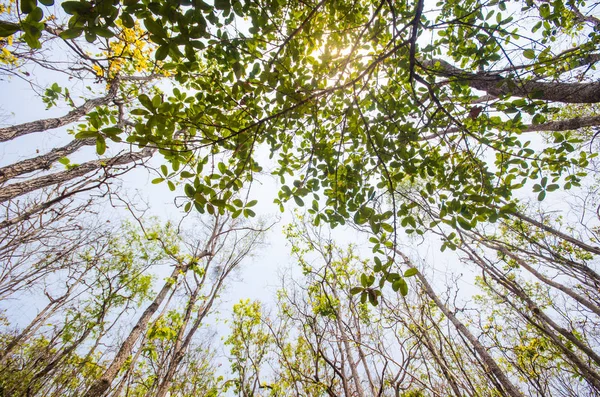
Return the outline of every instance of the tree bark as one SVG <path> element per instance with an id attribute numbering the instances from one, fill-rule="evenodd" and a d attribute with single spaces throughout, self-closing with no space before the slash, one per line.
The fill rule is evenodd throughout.
<path id="1" fill-rule="evenodd" d="M 545 231 L 563 239 L 568 242 L 579 247 L 580 248 L 597 255 L 600 255 L 600 247 L 590 245 L 579 240 L 573 237 L 559 231 L 520 212 L 515 211 L 508 214 L 511 215 L 521 220 L 531 224 Z"/>
<path id="2" fill-rule="evenodd" d="M 520 132 L 526 132 L 558 131 L 569 131 L 587 127 L 598 126 L 600 125 L 600 116 L 583 116 L 569 119 L 559 120 L 538 124 L 527 124 L 522 126 Z M 448 134 L 454 134 L 463 131 L 463 129 L 456 127 L 445 129 L 442 131 L 428 135 L 419 138 L 420 141 L 437 139 L 445 136 Z"/>
<path id="3" fill-rule="evenodd" d="M 97 107 L 109 104 L 116 96 L 119 86 L 118 81 L 113 81 L 110 90 L 105 96 L 88 100 L 82 105 L 74 109 L 62 117 L 44 119 L 25 123 L 3 128 L 0 128 L 0 142 L 8 141 L 15 138 L 29 134 L 56 128 L 73 123 Z"/>
<path id="4" fill-rule="evenodd" d="M 580 83 L 545 82 L 523 79 L 506 78 L 498 74 L 478 73 L 467 72 L 454 66 L 442 59 L 432 59 L 421 63 L 422 67 L 437 75 L 455 79 L 465 83 L 471 87 L 497 97 L 501 96 L 512 95 L 520 97 L 529 97 L 542 100 L 567 103 L 600 103 L 600 82 Z"/>
<path id="5" fill-rule="evenodd" d="M 441 301 L 423 275 L 418 271 L 417 276 L 426 294 L 433 300 L 436 305 L 452 323 L 460 333 L 464 335 L 471 344 L 486 366 L 500 383 L 504 388 L 506 393 L 512 397 L 524 397 L 522 393 L 515 387 L 492 357 L 488 354 L 487 350 L 479 341 L 454 315 Z"/>
<path id="6" fill-rule="evenodd" d="M 148 147 L 138 152 L 133 152 L 119 155 L 109 159 L 101 159 L 87 162 L 71 169 L 29 180 L 4 186 L 0 192 L 0 203 L 30 192 L 49 186 L 66 182 L 75 178 L 83 176 L 91 172 L 104 168 L 115 166 L 123 165 L 149 157 L 154 153 L 156 149 Z"/>
<path id="7" fill-rule="evenodd" d="M 563 292 L 587 308 L 600 317 L 600 308 L 592 302 L 577 293 L 571 289 L 561 284 L 550 279 L 539 272 L 531 266 L 526 261 L 509 251 L 504 247 L 493 245 L 482 241 L 482 243 L 490 248 L 494 249 L 516 261 L 519 265 L 528 271 L 541 281 L 548 285 L 553 287 Z"/>
<path id="8" fill-rule="evenodd" d="M 146 329 L 151 318 L 159 308 L 174 284 L 172 280 L 177 280 L 181 271 L 186 272 L 190 265 L 186 265 L 185 269 L 175 268 L 172 273 L 169 280 L 165 283 L 159 293 L 151 304 L 146 309 L 130 333 L 121 345 L 119 350 L 113 360 L 100 379 L 94 382 L 85 394 L 86 397 L 99 397 L 104 395 L 109 388 L 124 363 L 131 353 L 136 342 Z M 209 255 L 209 252 L 204 252 L 196 259 L 200 259 Z"/>
<path id="9" fill-rule="evenodd" d="M 95 139 L 91 138 L 82 140 L 76 139 L 71 141 L 68 145 L 54 149 L 48 153 L 37 157 L 25 160 L 0 168 L 0 183 L 3 183 L 17 176 L 32 172 L 38 170 L 49 169 L 54 162 L 61 158 L 69 155 L 76 151 L 83 146 L 95 144 Z"/>

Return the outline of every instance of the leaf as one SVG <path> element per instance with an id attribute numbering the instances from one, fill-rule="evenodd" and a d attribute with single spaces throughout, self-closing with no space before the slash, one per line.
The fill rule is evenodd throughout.
<path id="1" fill-rule="evenodd" d="M 114 36 L 114 33 L 110 30 L 107 28 L 99 26 L 93 28 L 93 32 L 97 35 L 101 37 L 108 38 L 110 38 Z"/>
<path id="2" fill-rule="evenodd" d="M 293 196 L 294 200 L 298 206 L 302 207 L 303 205 L 304 207 L 304 202 L 301 198 L 297 196 Z"/>
<path id="3" fill-rule="evenodd" d="M 350 289 L 350 293 L 351 295 L 355 295 L 363 291 L 365 289 L 361 287 L 354 287 Z"/>
<path id="4" fill-rule="evenodd" d="M 528 49 L 523 51 L 523 56 L 528 59 L 532 60 L 536 58 L 535 51 L 532 49 Z"/>
<path id="5" fill-rule="evenodd" d="M 147 30 L 151 33 L 155 35 L 160 38 L 166 39 L 167 35 L 163 27 L 156 21 L 150 17 L 144 20 L 144 24 Z"/>
<path id="6" fill-rule="evenodd" d="M 105 153 L 106 149 L 106 142 L 104 138 L 100 135 L 98 135 L 96 141 L 96 150 L 98 155 L 102 155 Z"/>
<path id="7" fill-rule="evenodd" d="M 467 230 L 471 230 L 472 228 L 471 224 L 468 221 L 463 218 L 459 216 L 459 217 L 456 218 L 458 223 L 463 229 Z"/>
<path id="8" fill-rule="evenodd" d="M 152 184 L 158 184 L 164 181 L 164 178 L 156 178 L 151 181 Z"/>
<path id="9" fill-rule="evenodd" d="M 43 18 L 43 12 L 41 8 L 37 7 L 35 7 L 30 13 L 28 16 L 27 20 L 30 21 L 38 22 L 42 20 Z"/>
<path id="10" fill-rule="evenodd" d="M 193 186 L 190 184 L 186 184 L 184 187 L 184 191 L 186 195 L 190 198 L 193 198 L 195 194 L 195 190 Z"/>
<path id="11" fill-rule="evenodd" d="M 368 287 L 368 279 L 367 275 L 363 273 L 360 278 L 361 284 L 364 288 Z"/>
<path id="12" fill-rule="evenodd" d="M 128 28 L 132 28 L 135 26 L 135 22 L 133 18 L 128 13 L 124 13 L 122 14 L 121 15 L 121 22 L 122 22 L 124 27 Z"/>
<path id="13" fill-rule="evenodd" d="M 84 1 L 68 1 L 61 3 L 63 10 L 68 14 L 73 15 L 78 14 L 82 15 L 86 14 L 90 11 L 93 6 L 92 4 Z"/>
<path id="14" fill-rule="evenodd" d="M 47 7 L 54 5 L 54 0 L 39 0 L 40 3 L 45 6 L 49 6 Z"/>
<path id="15" fill-rule="evenodd" d="M 218 10 L 223 10 L 230 9 L 230 4 L 229 0 L 215 0 L 214 3 L 215 8 Z"/>
<path id="16" fill-rule="evenodd" d="M 544 190 L 542 190 L 538 195 L 537 197 L 538 201 L 542 201 L 544 200 L 546 195 L 546 191 Z"/>
<path id="17" fill-rule="evenodd" d="M 408 268 L 404 273 L 404 277 L 411 277 L 417 274 L 418 272 L 419 271 L 415 268 Z"/>
<path id="18" fill-rule="evenodd" d="M 163 61 L 168 56 L 169 50 L 169 46 L 166 44 L 161 46 L 156 50 L 155 55 L 155 59 L 159 61 Z"/>
<path id="19" fill-rule="evenodd" d="M 0 37 L 6 37 L 10 36 L 20 30 L 21 30 L 18 24 L 10 23 L 11 22 L 0 21 Z"/>
<path id="20" fill-rule="evenodd" d="M 30 13 L 35 9 L 37 5 L 37 1 L 35 0 L 21 0 L 20 3 L 20 7 L 22 12 L 26 14 Z"/>
<path id="21" fill-rule="evenodd" d="M 78 37 L 82 34 L 83 30 L 83 28 L 72 28 L 64 31 L 59 34 L 60 37 L 64 40 L 71 40 Z"/>
<path id="22" fill-rule="evenodd" d="M 366 303 L 367 299 L 367 292 L 365 291 L 363 291 L 361 295 L 360 300 L 362 304 Z"/>
<path id="23" fill-rule="evenodd" d="M 378 304 L 377 296 L 373 290 L 368 290 L 368 295 L 369 301 L 373 306 L 377 306 Z"/>
<path id="24" fill-rule="evenodd" d="M 398 283 L 399 289 L 400 292 L 402 296 L 406 296 L 408 293 L 408 286 L 404 278 L 401 278 L 397 280 L 396 283 Z"/>

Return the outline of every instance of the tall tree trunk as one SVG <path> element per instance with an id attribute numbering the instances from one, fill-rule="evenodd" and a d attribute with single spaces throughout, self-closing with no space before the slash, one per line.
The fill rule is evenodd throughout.
<path id="1" fill-rule="evenodd" d="M 49 186 L 66 182 L 102 168 L 111 167 L 128 164 L 151 156 L 156 149 L 148 147 L 138 152 L 133 152 L 119 155 L 109 159 L 101 159 L 88 162 L 71 169 L 22 182 L 6 185 L 0 191 L 0 203 L 30 192 Z"/>
<path id="2" fill-rule="evenodd" d="M 87 139 L 75 139 L 68 144 L 62 147 L 56 148 L 46 154 L 22 161 L 0 168 L 0 183 L 3 183 L 17 176 L 29 173 L 38 170 L 49 169 L 54 162 L 61 158 L 69 155 L 76 151 L 83 146 L 95 145 L 96 140 L 92 138 Z"/>
<path id="3" fill-rule="evenodd" d="M 335 320 L 338 330 L 340 333 L 345 352 L 346 354 L 352 375 L 353 380 L 356 388 L 356 395 L 360 397 L 364 397 L 365 393 L 361 383 L 361 379 L 359 375 L 357 365 L 352 353 L 348 335 L 345 330 L 345 327 L 342 315 L 340 310 L 336 310 L 335 315 Z M 341 302 L 334 287 L 332 291 L 334 297 L 336 301 Z"/>
<path id="4" fill-rule="evenodd" d="M 444 314 L 456 328 L 469 342 L 483 361 L 485 365 L 502 386 L 507 394 L 512 397 L 524 397 L 522 393 L 518 390 L 508 378 L 492 357 L 488 354 L 487 350 L 471 332 L 467 328 L 463 323 L 459 321 L 453 313 L 443 304 L 426 279 L 419 271 L 417 276 L 425 292 L 429 297 Z"/>
<path id="5" fill-rule="evenodd" d="M 593 254 L 600 255 L 600 247 L 590 245 L 582 241 L 557 230 L 518 211 L 514 211 L 509 214 L 521 220 L 537 227 L 574 245 Z"/>
<path id="6" fill-rule="evenodd" d="M 0 355 L 0 367 L 6 361 L 14 348 L 27 339 L 30 335 L 34 333 L 42 326 L 44 321 L 47 319 L 60 308 L 70 294 L 74 287 L 81 279 L 81 278 L 71 285 L 63 295 L 56 299 L 52 299 L 20 333 L 10 341 Z"/>
<path id="7" fill-rule="evenodd" d="M 85 394 L 86 397 L 102 397 L 110 387 L 116 376 L 131 353 L 136 342 L 146 329 L 149 321 L 159 308 L 174 284 L 173 280 L 177 280 L 181 272 L 185 273 L 189 267 L 188 263 L 183 270 L 176 266 L 171 274 L 170 278 L 163 286 L 159 293 L 151 304 L 146 309 L 130 333 L 120 347 L 116 355 L 102 376 L 95 382 L 92 385 Z M 203 251 L 197 259 L 201 259 L 211 254 Z"/>
<path id="8" fill-rule="evenodd" d="M 436 75 L 455 79 L 471 87 L 485 92 L 496 97 L 510 95 L 521 97 L 535 97 L 536 99 L 567 103 L 600 103 L 600 82 L 578 83 L 544 82 L 528 79 L 506 78 L 499 74 L 481 73 L 475 73 L 467 72 L 454 66 L 442 59 L 431 59 L 420 63 L 423 68 Z M 593 61 L 598 61 L 597 56 Z"/>
<path id="9" fill-rule="evenodd" d="M 76 122 L 82 117 L 97 107 L 109 104 L 116 96 L 119 86 L 118 81 L 114 81 L 111 85 L 109 92 L 105 96 L 88 100 L 82 105 L 74 109 L 62 117 L 44 119 L 3 128 L 0 128 L 0 142 L 8 141 L 21 136 L 37 132 L 53 129 Z"/>
<path id="10" fill-rule="evenodd" d="M 516 305 L 509 300 L 508 296 L 504 295 L 497 291 L 488 283 L 487 284 L 491 290 L 503 299 L 527 321 L 538 329 L 552 341 L 564 354 L 566 358 L 566 361 L 570 362 L 580 373 L 580 375 L 588 381 L 596 390 L 600 390 L 600 375 L 571 350 L 568 346 L 565 345 L 552 329 L 550 325 L 544 322 L 543 317 L 540 317 L 534 314 L 533 318 L 519 309 Z M 539 322 L 534 321 L 534 318 L 542 321 Z M 535 314 L 536 307 L 532 308 Z"/>
<path id="11" fill-rule="evenodd" d="M 523 267 L 541 281 L 550 286 L 559 290 L 572 298 L 590 310 L 597 315 L 600 316 L 600 307 L 595 304 L 588 299 L 572 290 L 572 289 L 550 279 L 539 272 L 527 263 L 527 262 L 504 247 L 491 244 L 482 241 L 482 243 L 490 248 L 494 249 L 516 261 L 519 266 Z"/>
<path id="12" fill-rule="evenodd" d="M 171 385 L 173 377 L 187 350 L 192 341 L 193 337 L 202 323 L 205 317 L 209 312 L 217 297 L 227 276 L 235 269 L 245 255 L 249 250 L 246 250 L 245 254 L 243 254 L 226 268 L 222 272 L 217 283 L 211 289 L 208 300 L 205 303 L 199 310 L 198 315 L 195 320 L 182 343 L 180 342 L 185 330 L 185 325 L 183 325 L 178 336 L 173 357 L 168 366 L 167 371 L 156 393 L 156 397 L 165 397 Z M 192 306 L 188 306 L 186 317 L 184 324 L 188 322 L 190 317 Z M 199 288 L 203 285 L 208 273 L 208 268 L 206 268 Z"/>
<path id="13" fill-rule="evenodd" d="M 549 317 L 528 295 L 516 282 L 506 277 L 503 272 L 487 264 L 485 260 L 481 257 L 469 247 L 467 253 L 470 259 L 481 268 L 485 275 L 488 275 L 500 285 L 515 296 L 519 298 L 527 307 L 538 322 L 533 321 L 530 316 L 522 311 L 505 296 L 496 290 L 488 283 L 488 286 L 523 316 L 528 321 L 539 329 L 551 339 L 563 352 L 569 361 L 581 372 L 582 376 L 596 388 L 600 390 L 600 374 L 580 358 L 560 340 L 554 331 L 557 332 L 579 349 L 598 365 L 600 365 L 600 356 L 570 331 L 562 327 Z"/>

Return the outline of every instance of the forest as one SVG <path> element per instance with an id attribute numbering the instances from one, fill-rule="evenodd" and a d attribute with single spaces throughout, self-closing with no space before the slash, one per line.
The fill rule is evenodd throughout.
<path id="1" fill-rule="evenodd" d="M 0 396 L 171 397 L 216 396 L 443 397 L 600 396 L 600 72 L 600 2 L 577 0 L 11 0 L 0 0 Z"/>

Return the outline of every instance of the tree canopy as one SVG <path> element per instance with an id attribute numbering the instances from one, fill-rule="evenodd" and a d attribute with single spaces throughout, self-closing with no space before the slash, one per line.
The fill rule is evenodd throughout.
<path id="1" fill-rule="evenodd" d="M 141 148 L 158 148 L 168 162 L 161 179 L 171 181 L 178 175 L 185 179 L 186 209 L 213 212 L 227 209 L 249 217 L 253 212 L 234 195 L 265 167 L 281 178 L 282 186 L 276 204 L 290 200 L 313 209 L 316 222 L 369 224 L 375 233 L 395 233 L 402 228 L 420 234 L 439 221 L 465 230 L 513 211 L 514 192 L 532 185 L 540 201 L 551 191 L 576 187 L 595 153 L 579 149 L 593 138 L 569 131 L 599 124 L 594 106 L 600 99 L 594 68 L 598 55 L 598 20 L 585 2 L 449 1 L 426 7 L 423 1 L 393 3 L 386 1 L 256 2 L 218 1 L 213 5 L 200 1 L 183 2 L 131 1 L 67 1 L 53 7 L 53 2 L 29 0 L 4 7 L 0 33 L 7 38 L 3 49 L 5 68 L 16 74 L 34 55 L 57 40 L 83 59 L 80 69 L 107 85 L 106 96 L 87 101 L 54 124 L 11 126 L 0 131 L 4 140 L 71 122 L 87 114 L 88 123 L 80 126 L 75 138 L 95 139 L 99 155 L 109 143 L 125 141 Z M 420 204 L 402 194 L 407 186 L 418 186 L 420 196 L 427 202 L 428 217 L 416 211 Z M 173 83 L 140 90 L 140 81 L 153 81 L 165 76 Z M 543 144 L 532 145 L 531 132 L 554 132 Z M 269 162 L 255 153 L 262 144 L 268 145 L 275 163 Z M 50 87 L 50 94 L 60 98 L 62 87 Z M 100 104 L 107 112 L 88 112 Z M 391 206 L 381 202 L 391 197 Z"/>
<path id="2" fill-rule="evenodd" d="M 30 324 L 15 334 L 3 334 L 0 364 L 11 371 L 0 385 L 10 393 L 120 394 L 126 388 L 137 394 L 217 395 L 228 390 L 246 396 L 282 393 L 344 395 L 555 395 L 596 395 L 600 389 L 597 319 L 600 313 L 598 162 L 600 26 L 596 3 L 579 0 L 464 0 L 460 1 L 316 0 L 124 0 L 0 0 L 0 79 L 24 81 L 57 116 L 0 126 L 0 142 L 12 143 L 63 128 L 69 141 L 47 152 L 0 166 L 0 223 L 0 299 L 42 285 L 58 274 L 68 274 L 59 299 L 45 293 L 50 302 Z M 234 267 L 249 253 L 262 229 L 234 226 L 256 215 L 256 204 L 266 196 L 254 182 L 265 175 L 278 179 L 273 208 L 303 207 L 308 217 L 287 232 L 304 277 L 277 297 L 277 321 L 267 320 L 261 303 L 244 301 L 235 306 L 228 344 L 234 377 L 225 381 L 206 368 L 215 353 L 193 338 Z M 133 253 L 117 241 L 143 246 L 141 237 L 84 237 L 80 218 L 94 213 L 88 204 L 100 196 L 123 201 L 113 182 L 135 167 L 146 167 L 153 183 L 165 185 L 183 213 L 198 212 L 210 219 L 207 235 L 186 257 L 172 250 L 176 233 L 166 230 L 156 255 L 172 259 L 172 272 L 154 297 L 148 277 L 120 277 L 126 273 L 142 274 L 151 253 Z M 431 281 L 426 261 L 407 249 L 429 239 L 477 273 L 476 314 L 466 313 Z M 311 227 L 335 227 L 346 224 L 367 234 L 372 257 L 366 260 L 312 235 Z M 96 347 L 110 334 L 113 310 L 149 301 L 147 308 L 105 357 L 96 358 Z M 225 255 L 215 274 L 207 275 L 216 242 L 245 230 L 249 243 L 236 254 Z M 304 254 L 319 253 L 322 267 L 309 265 Z M 69 367 L 84 371 L 69 385 Z M 400 350 L 404 358 L 386 354 L 386 345 Z M 40 329 L 62 314 L 51 333 Z M 103 277 L 105 281 L 87 289 L 88 278 Z M 178 371 L 184 368 L 195 380 L 191 386 Z M 173 295 L 180 298 L 178 307 L 167 311 Z M 582 196 L 578 205 L 562 199 Z M 265 365 L 281 365 L 265 375 Z M 84 288 L 89 294 L 80 298 L 76 288 Z M 94 290 L 107 297 L 95 301 Z M 94 255 L 83 249 L 99 246 Z"/>

